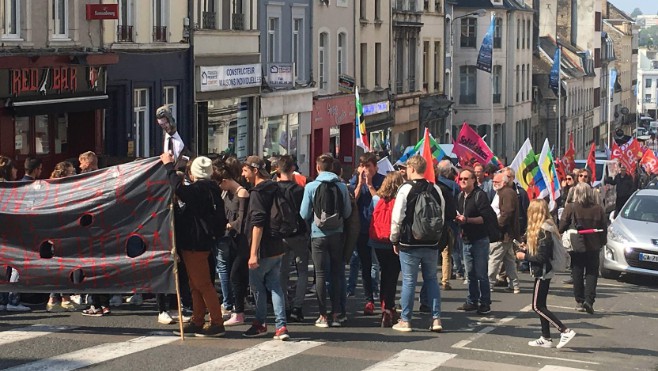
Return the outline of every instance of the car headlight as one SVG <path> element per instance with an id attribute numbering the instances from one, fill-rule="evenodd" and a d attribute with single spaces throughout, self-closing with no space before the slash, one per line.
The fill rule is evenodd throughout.
<path id="1" fill-rule="evenodd" d="M 624 233 L 618 229 L 611 225 L 608 229 L 608 240 L 610 240 L 619 243 L 626 243 L 631 242 L 631 239 Z"/>

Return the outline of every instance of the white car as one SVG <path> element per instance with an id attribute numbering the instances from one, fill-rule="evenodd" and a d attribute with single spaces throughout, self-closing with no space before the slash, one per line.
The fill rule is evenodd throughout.
<path id="1" fill-rule="evenodd" d="M 596 179 L 593 179 L 592 187 L 599 193 L 600 199 L 605 212 L 610 213 L 615 210 L 616 194 L 616 186 L 606 183 L 606 177 L 614 178 L 618 171 L 618 164 L 616 160 L 596 159 Z M 576 166 L 579 169 L 586 168 L 586 160 L 575 160 Z"/>
<path id="2" fill-rule="evenodd" d="M 621 273 L 628 273 L 653 276 L 658 276 L 658 190 L 652 189 L 643 189 L 634 193 L 621 210 L 620 215 L 614 219 L 608 228 L 607 243 L 602 251 L 601 264 L 601 275 L 605 278 L 617 279 Z"/>

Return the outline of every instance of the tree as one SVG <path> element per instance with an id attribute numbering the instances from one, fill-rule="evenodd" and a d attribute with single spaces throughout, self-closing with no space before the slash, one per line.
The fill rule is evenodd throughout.
<path id="1" fill-rule="evenodd" d="M 643 15 L 643 13 L 640 8 L 635 8 L 630 15 L 634 20 L 638 15 Z"/>
<path id="2" fill-rule="evenodd" d="M 640 30 L 639 37 L 639 46 L 654 46 L 656 41 L 658 38 L 658 26 L 653 26 Z"/>

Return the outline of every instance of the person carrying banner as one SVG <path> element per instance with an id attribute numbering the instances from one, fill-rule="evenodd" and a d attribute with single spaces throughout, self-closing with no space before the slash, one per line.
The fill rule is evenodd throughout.
<path id="1" fill-rule="evenodd" d="M 41 174 L 43 167 L 41 158 L 29 157 L 25 159 L 24 167 L 25 173 L 21 181 L 33 181 L 39 178 Z"/>
<path id="2" fill-rule="evenodd" d="M 621 162 L 619 165 L 619 172 L 614 178 L 610 177 L 606 177 L 606 184 L 616 185 L 616 199 L 614 215 L 616 217 L 619 213 L 624 205 L 635 191 L 636 187 L 633 179 L 627 172 L 626 166 Z"/>

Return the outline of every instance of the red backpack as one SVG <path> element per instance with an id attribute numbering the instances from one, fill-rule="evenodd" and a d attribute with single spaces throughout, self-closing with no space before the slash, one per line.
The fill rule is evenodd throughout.
<path id="1" fill-rule="evenodd" d="M 390 242 L 392 212 L 395 201 L 395 198 L 387 201 L 380 199 L 374 209 L 370 223 L 369 234 L 370 239 L 379 242 Z"/>

